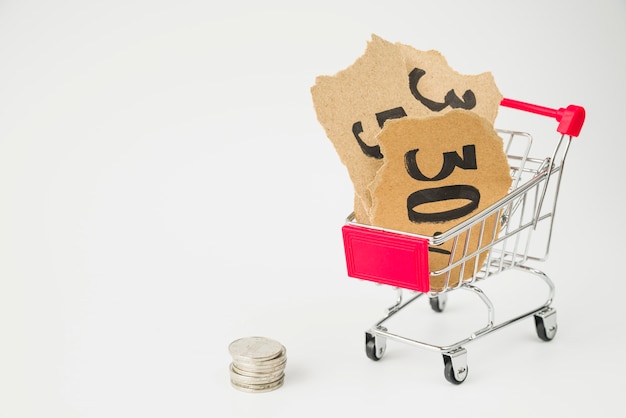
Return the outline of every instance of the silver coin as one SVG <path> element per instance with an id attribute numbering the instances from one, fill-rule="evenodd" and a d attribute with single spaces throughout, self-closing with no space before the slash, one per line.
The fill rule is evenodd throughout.
<path id="1" fill-rule="evenodd" d="M 279 388 L 283 385 L 284 381 L 284 377 L 277 381 L 270 384 L 264 384 L 256 385 L 244 384 L 238 383 L 231 381 L 231 385 L 235 388 L 239 390 L 244 392 L 257 393 L 267 392 L 275 390 Z"/>
<path id="2" fill-rule="evenodd" d="M 273 359 L 281 355 L 284 351 L 284 347 L 278 341 L 263 337 L 246 337 L 233 341 L 229 346 L 229 351 L 234 360 L 252 360 L 261 361 Z"/>
<path id="3" fill-rule="evenodd" d="M 279 368 L 275 370 L 259 372 L 260 371 L 251 371 L 243 370 L 239 368 L 233 362 L 230 367 L 231 377 L 234 375 L 238 376 L 242 376 L 243 378 L 260 379 L 268 379 L 270 380 L 275 379 L 284 374 L 285 368 Z"/>
<path id="4" fill-rule="evenodd" d="M 249 361 L 238 359 L 234 361 L 237 365 L 249 370 L 253 370 L 257 369 L 260 370 L 269 369 L 273 369 L 281 367 L 284 367 L 287 361 L 287 357 L 279 357 L 274 359 L 265 361 Z"/>
<path id="5" fill-rule="evenodd" d="M 285 373 L 283 372 L 265 376 L 246 376 L 239 374 L 235 372 L 231 372 L 230 376 L 230 380 L 234 382 L 259 385 L 260 384 L 268 384 L 273 383 L 285 377 Z"/>
<path id="6" fill-rule="evenodd" d="M 286 367 L 281 367 L 270 369 L 265 369 L 261 370 L 255 369 L 249 369 L 243 368 L 236 364 L 233 364 L 232 368 L 234 372 L 235 372 L 241 375 L 253 377 L 258 376 L 265 376 L 280 373 L 285 371 Z"/>
<path id="7" fill-rule="evenodd" d="M 251 392 L 265 392 L 274 390 L 283 385 L 284 379 L 284 372 L 287 360 L 285 347 L 277 341 L 263 337 L 247 337 L 233 341 L 229 346 L 229 351 L 234 361 L 230 365 L 230 377 L 231 385 L 242 391 Z"/>
<path id="8" fill-rule="evenodd" d="M 273 375 L 285 372 L 285 368 L 283 367 L 274 369 L 258 370 L 251 370 L 243 369 L 236 365 L 235 364 L 232 368 L 234 372 L 244 376 L 255 377 L 260 377 L 264 376 Z"/>
<path id="9" fill-rule="evenodd" d="M 232 382 L 243 384 L 257 385 L 270 384 L 284 378 L 284 372 L 282 372 L 264 375 L 250 376 L 242 375 L 231 369 L 230 377 Z"/>
<path id="10" fill-rule="evenodd" d="M 272 380 L 249 380 L 243 379 L 239 377 L 234 377 L 230 379 L 231 383 L 238 385 L 248 386 L 252 388 L 263 386 L 271 385 L 285 378 L 286 376 L 282 375 Z"/>

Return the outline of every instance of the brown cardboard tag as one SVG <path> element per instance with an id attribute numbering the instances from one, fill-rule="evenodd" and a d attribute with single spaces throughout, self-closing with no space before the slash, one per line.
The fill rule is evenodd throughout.
<path id="1" fill-rule="evenodd" d="M 373 35 L 363 55 L 347 68 L 332 76 L 319 76 L 311 90 L 314 105 L 318 119 L 335 148 L 342 162 L 346 166 L 355 190 L 355 215 L 358 222 L 371 224 L 372 199 L 368 187 L 383 163 L 384 156 L 376 139 L 378 134 L 387 121 L 407 117 L 424 117 L 436 114 L 443 114 L 454 109 L 466 109 L 475 112 L 493 123 L 502 97 L 498 90 L 490 73 L 468 76 L 459 74 L 450 68 L 441 54 L 435 51 L 418 51 L 409 46 L 398 43 L 391 43 Z"/>
<path id="2" fill-rule="evenodd" d="M 510 169 L 501 139 L 488 120 L 470 111 L 457 109 L 441 115 L 424 118 L 408 117 L 387 122 L 376 138 L 385 156 L 382 165 L 370 187 L 372 198 L 371 223 L 377 226 L 429 236 L 433 236 L 446 231 L 480 212 L 506 195 L 511 184 Z M 430 271 L 437 271 L 488 244 L 498 234 L 498 213 L 487 219 L 484 226 L 480 225 L 462 234 L 455 242 L 451 241 L 429 251 Z M 445 274 L 430 283 L 434 291 L 445 287 L 446 280 L 450 286 L 472 276 L 483 263 L 486 251 L 465 266 L 454 269 L 449 277 Z"/>

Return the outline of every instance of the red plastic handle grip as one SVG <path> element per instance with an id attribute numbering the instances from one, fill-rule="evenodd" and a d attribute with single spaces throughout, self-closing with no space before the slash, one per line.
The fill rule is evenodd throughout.
<path id="1" fill-rule="evenodd" d="M 559 124 L 557 128 L 557 132 L 574 137 L 579 135 L 585 120 L 586 113 L 583 107 L 574 105 L 570 105 L 565 108 L 554 109 L 515 100 L 503 98 L 500 104 L 505 107 L 512 108 L 554 118 Z"/>

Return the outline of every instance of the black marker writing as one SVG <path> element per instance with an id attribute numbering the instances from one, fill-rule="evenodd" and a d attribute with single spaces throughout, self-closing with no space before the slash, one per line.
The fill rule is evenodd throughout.
<path id="1" fill-rule="evenodd" d="M 358 121 L 353 124 L 352 129 L 353 134 L 359 146 L 364 154 L 375 159 L 382 159 L 383 157 L 379 145 L 373 145 L 371 146 L 367 144 L 360 138 L 360 134 L 363 133 L 362 121 Z M 395 119 L 408 116 L 402 107 L 397 107 L 377 113 L 376 116 L 378 124 L 381 130 L 386 120 Z"/>
<path id="2" fill-rule="evenodd" d="M 446 95 L 443 103 L 436 102 L 423 96 L 419 91 L 417 85 L 421 77 L 425 75 L 425 71 L 415 67 L 409 74 L 409 88 L 414 97 L 430 110 L 434 112 L 440 112 L 448 106 L 452 108 L 473 109 L 476 105 L 476 99 L 474 93 L 470 90 L 465 91 L 461 100 L 452 89 Z"/>
<path id="3" fill-rule="evenodd" d="M 456 167 L 466 170 L 473 169 L 477 169 L 475 145 L 465 145 L 463 148 L 463 157 L 461 158 L 456 151 L 448 152 L 443 153 L 443 162 L 442 167 L 439 173 L 433 177 L 429 178 L 423 174 L 418 167 L 416 159 L 416 155 L 419 149 L 409 150 L 405 155 L 405 167 L 409 175 L 413 178 L 420 181 L 436 181 L 444 179 L 451 175 L 455 168 Z"/>
<path id="4" fill-rule="evenodd" d="M 390 119 L 396 119 L 408 116 L 402 107 L 395 108 L 380 112 L 376 114 L 378 124 L 381 129 L 386 121 Z"/>
<path id="5" fill-rule="evenodd" d="M 363 131 L 362 123 L 360 121 L 353 123 L 352 131 L 355 138 L 359 146 L 364 154 L 370 157 L 377 159 L 382 159 L 383 156 L 380 150 L 380 145 L 375 145 L 371 146 L 365 143 L 360 137 L 360 135 Z"/>
<path id="6" fill-rule="evenodd" d="M 452 108 L 459 108 L 468 110 L 473 109 L 476 105 L 476 98 L 472 90 L 466 90 L 463 94 L 462 99 L 458 97 L 453 89 L 448 91 L 443 102 L 437 102 L 423 96 L 418 89 L 418 84 L 421 78 L 426 74 L 424 70 L 415 67 L 409 74 L 409 88 L 413 96 L 426 107 L 433 112 L 440 112 L 449 106 Z M 382 160 L 383 156 L 378 145 L 368 145 L 362 140 L 360 136 L 363 132 L 363 126 L 361 121 L 356 121 L 352 127 L 352 132 L 362 152 L 369 157 Z M 407 115 L 402 107 L 396 107 L 376 114 L 379 127 L 382 129 L 385 120 L 406 117 Z"/>
<path id="7" fill-rule="evenodd" d="M 408 220 L 415 223 L 430 222 L 445 222 L 463 217 L 476 209 L 480 201 L 480 193 L 476 188 L 470 185 L 453 185 L 448 186 L 425 189 L 414 192 L 407 199 Z M 465 170 L 476 170 L 477 166 L 475 145 L 471 144 L 463 146 L 463 157 L 460 157 L 456 151 L 444 152 L 442 166 L 438 174 L 432 177 L 425 176 L 418 167 L 416 156 L 419 149 L 408 150 L 405 154 L 405 169 L 412 178 L 419 181 L 437 181 L 442 180 L 450 176 L 456 167 Z M 463 206 L 440 212 L 420 212 L 415 209 L 421 205 L 448 200 L 465 200 L 469 202 Z"/>
<path id="8" fill-rule="evenodd" d="M 407 205 L 408 217 L 411 222 L 418 223 L 430 222 L 434 223 L 441 222 L 445 222 L 460 218 L 472 212 L 478 207 L 480 199 L 480 192 L 474 187 L 470 185 L 454 185 L 420 190 L 413 193 L 407 198 Z M 466 205 L 448 210 L 439 212 L 420 212 L 415 209 L 422 205 L 449 200 L 458 200 L 458 199 L 470 201 Z"/>

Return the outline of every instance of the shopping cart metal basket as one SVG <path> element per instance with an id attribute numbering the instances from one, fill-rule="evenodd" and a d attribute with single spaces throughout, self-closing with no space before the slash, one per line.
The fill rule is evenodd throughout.
<path id="1" fill-rule="evenodd" d="M 390 286 L 398 293 L 394 304 L 386 310 L 386 315 L 365 332 L 365 350 L 368 357 L 376 361 L 382 359 L 388 339 L 417 347 L 439 351 L 444 359 L 444 377 L 454 385 L 464 382 L 468 374 L 466 344 L 527 317 L 534 317 L 537 336 L 544 341 L 551 341 L 557 332 L 556 309 L 552 306 L 555 290 L 554 282 L 542 271 L 528 264 L 534 261 L 546 261 L 549 250 L 558 195 L 566 157 L 572 138 L 578 136 L 585 120 L 585 109 L 579 106 L 571 105 L 565 108 L 554 109 L 509 99 L 502 99 L 501 106 L 550 117 L 558 122 L 557 132 L 561 135 L 550 155 L 535 156 L 532 136 L 528 133 L 498 129 L 511 170 L 512 186 L 507 195 L 486 209 L 449 230 L 431 237 L 356 223 L 353 213 L 349 215 L 342 230 L 348 276 Z M 483 302 L 487 311 L 487 322 L 483 327 L 454 343 L 441 345 L 428 342 L 391 331 L 385 323 L 418 299 L 426 295 L 432 309 L 437 312 L 444 311 L 449 291 L 468 290 Z M 493 303 L 481 286 L 482 280 L 510 269 L 515 269 L 539 278 L 547 285 L 547 297 L 544 303 L 521 314 L 497 322 Z M 451 248 L 448 266 L 435 271 L 429 268 L 428 252 L 442 245 Z M 478 244 L 473 246 L 465 245 L 472 236 L 478 234 Z M 487 222 L 495 216 L 498 222 Z M 435 289 L 431 284 L 436 281 L 439 285 Z M 408 299 L 404 297 L 406 292 L 412 293 Z"/>

